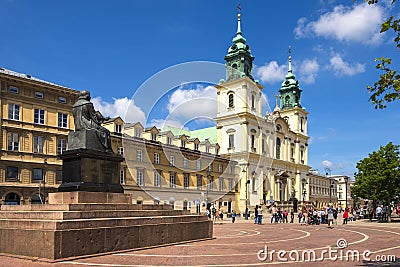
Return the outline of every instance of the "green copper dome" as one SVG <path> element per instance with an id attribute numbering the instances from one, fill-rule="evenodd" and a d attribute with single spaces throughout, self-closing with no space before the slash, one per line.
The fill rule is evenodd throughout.
<path id="1" fill-rule="evenodd" d="M 241 16 L 242 15 L 238 14 L 238 23 L 236 36 L 232 40 L 233 44 L 229 47 L 228 52 L 224 59 L 226 60 L 226 81 L 239 78 L 246 76 L 253 80 L 252 73 L 253 62 L 254 58 L 251 54 L 250 46 L 246 44 L 246 39 L 243 37 L 241 29 Z"/>
<path id="2" fill-rule="evenodd" d="M 290 55 L 289 54 L 288 61 L 288 72 L 285 77 L 285 81 L 283 82 L 279 91 L 280 95 L 280 109 L 287 109 L 295 107 L 301 107 L 300 101 L 301 99 L 301 93 L 302 91 L 299 86 L 299 82 L 296 79 L 294 73 L 293 75 L 291 60 L 292 59 Z"/>

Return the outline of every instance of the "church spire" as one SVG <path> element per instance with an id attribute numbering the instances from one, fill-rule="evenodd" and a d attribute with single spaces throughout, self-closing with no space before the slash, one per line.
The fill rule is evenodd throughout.
<path id="1" fill-rule="evenodd" d="M 301 99 L 301 93 L 302 91 L 299 86 L 299 82 L 296 79 L 292 69 L 292 63 L 291 48 L 289 45 L 289 49 L 288 54 L 289 52 L 288 61 L 288 72 L 282 85 L 279 91 L 280 95 L 280 107 L 282 110 L 291 108 L 296 107 L 301 107 L 300 101 Z"/>
<path id="2" fill-rule="evenodd" d="M 254 58 L 251 54 L 250 48 L 248 44 L 246 44 L 246 40 L 243 36 L 242 32 L 241 17 L 241 9 L 239 4 L 238 8 L 237 23 L 237 29 L 236 36 L 232 40 L 232 44 L 228 50 L 228 54 L 224 58 L 226 62 L 226 81 L 239 78 L 246 76 L 253 80 L 252 73 L 253 62 Z"/>

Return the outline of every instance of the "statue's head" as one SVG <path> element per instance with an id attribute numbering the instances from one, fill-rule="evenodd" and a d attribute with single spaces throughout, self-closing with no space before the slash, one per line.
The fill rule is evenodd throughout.
<path id="1" fill-rule="evenodd" d="M 91 97 L 90 96 L 90 92 L 86 90 L 82 90 L 81 92 L 80 90 L 79 98 L 81 99 L 85 99 L 89 101 L 90 101 Z"/>

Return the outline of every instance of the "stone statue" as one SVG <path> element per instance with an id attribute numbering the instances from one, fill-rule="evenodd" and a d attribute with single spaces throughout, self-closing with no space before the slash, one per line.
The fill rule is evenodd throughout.
<path id="1" fill-rule="evenodd" d="M 95 111 L 93 104 L 90 101 L 91 97 L 89 91 L 84 90 L 80 92 L 78 100 L 74 105 L 72 111 L 74 119 L 75 128 L 75 132 L 69 134 L 69 149 L 81 149 L 79 148 L 89 149 L 111 153 L 112 151 L 110 136 L 110 131 L 100 125 L 104 120 L 104 118 L 99 111 Z"/>

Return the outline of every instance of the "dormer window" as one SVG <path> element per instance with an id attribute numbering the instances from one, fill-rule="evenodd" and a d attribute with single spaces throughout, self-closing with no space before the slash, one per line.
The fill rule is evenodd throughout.
<path id="1" fill-rule="evenodd" d="M 18 94 L 19 92 L 19 88 L 14 86 L 9 86 L 9 92 Z"/>
<path id="2" fill-rule="evenodd" d="M 170 145 L 172 144 L 172 138 L 171 137 L 167 137 L 167 144 Z"/>
<path id="3" fill-rule="evenodd" d="M 138 127 L 136 130 L 135 128 L 135 137 L 140 137 L 141 135 L 141 131 Z"/>
<path id="4" fill-rule="evenodd" d="M 198 151 L 199 149 L 199 144 L 195 143 L 194 146 L 194 150 Z"/>
<path id="5" fill-rule="evenodd" d="M 115 127 L 115 132 L 118 133 L 122 133 L 122 125 L 120 124 L 116 124 Z"/>
<path id="6" fill-rule="evenodd" d="M 184 148 L 186 147 L 186 141 L 185 140 L 181 140 L 181 147 Z"/>
<path id="7" fill-rule="evenodd" d="M 156 141 L 157 139 L 157 134 L 156 133 L 152 133 L 151 136 L 152 141 Z"/>
<path id="8" fill-rule="evenodd" d="M 206 153 L 210 153 L 210 147 L 208 146 L 206 146 Z"/>

